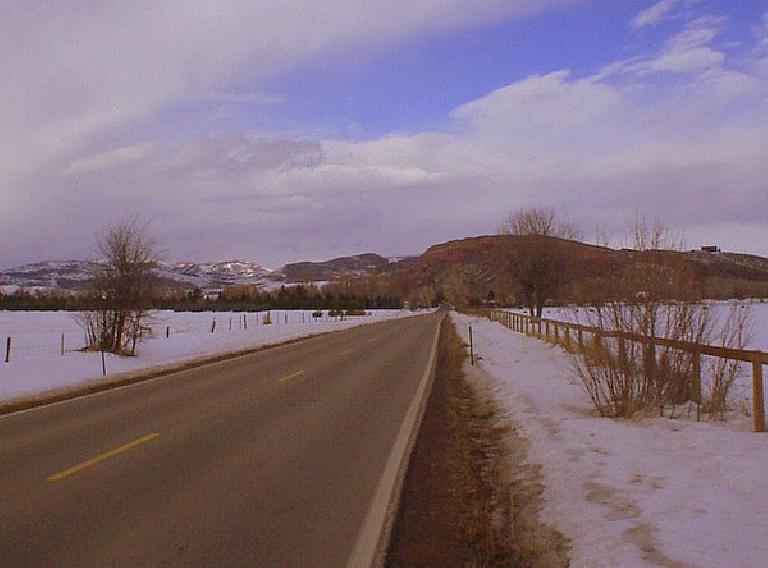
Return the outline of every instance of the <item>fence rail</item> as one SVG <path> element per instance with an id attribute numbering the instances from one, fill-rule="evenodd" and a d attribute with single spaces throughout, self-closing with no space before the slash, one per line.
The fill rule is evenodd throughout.
<path id="1" fill-rule="evenodd" d="M 525 314 L 500 310 L 490 310 L 488 318 L 521 333 L 568 347 L 575 343 L 582 350 L 584 346 L 584 332 L 599 340 L 605 338 L 617 338 L 621 350 L 623 341 L 635 342 L 648 347 L 655 360 L 655 347 L 660 346 L 687 352 L 694 356 L 693 372 L 697 376 L 691 377 L 694 383 L 701 385 L 701 373 L 700 356 L 705 355 L 748 363 L 752 364 L 752 411 L 754 432 L 765 432 L 766 428 L 762 365 L 768 364 L 768 353 L 757 350 L 744 350 L 725 347 L 637 334 L 621 331 L 614 331 L 586 325 L 544 318 L 538 318 Z M 577 336 L 575 340 L 570 335 L 575 331 Z"/>

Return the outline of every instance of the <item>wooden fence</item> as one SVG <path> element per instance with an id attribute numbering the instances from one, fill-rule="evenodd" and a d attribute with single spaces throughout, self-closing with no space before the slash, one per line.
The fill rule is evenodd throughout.
<path id="1" fill-rule="evenodd" d="M 582 350 L 584 346 L 584 333 L 589 334 L 598 341 L 604 338 L 617 338 L 620 359 L 625 351 L 625 341 L 634 342 L 645 346 L 649 359 L 655 362 L 656 358 L 655 348 L 659 346 L 684 351 L 692 355 L 692 382 L 700 393 L 701 377 L 701 356 L 705 355 L 748 363 L 752 365 L 752 398 L 753 432 L 766 432 L 762 366 L 768 364 L 768 353 L 757 350 L 744 350 L 635 334 L 621 331 L 612 331 L 590 326 L 544 318 L 537 318 L 524 314 L 499 310 L 491 310 L 488 317 L 492 320 L 521 333 L 567 347 L 576 346 Z M 576 339 L 571 336 L 575 331 Z"/>

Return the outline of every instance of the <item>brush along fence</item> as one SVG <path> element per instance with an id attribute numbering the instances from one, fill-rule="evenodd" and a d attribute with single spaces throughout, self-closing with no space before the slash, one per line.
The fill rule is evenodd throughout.
<path id="1" fill-rule="evenodd" d="M 491 310 L 488 316 L 491 321 L 495 321 L 515 331 L 538 338 L 562 347 L 571 352 L 585 353 L 585 350 L 599 346 L 607 339 L 615 340 L 618 362 L 626 361 L 627 341 L 640 344 L 644 352 L 644 365 L 647 373 L 653 374 L 658 368 L 656 349 L 658 347 L 685 352 L 691 355 L 690 387 L 696 403 L 701 403 L 701 359 L 703 355 L 751 364 L 752 372 L 752 412 L 754 432 L 766 432 L 762 366 L 768 364 L 768 353 L 757 350 L 745 350 L 658 337 L 641 335 L 620 331 L 612 331 L 586 325 L 543 318 L 536 318 L 529 315 L 499 310 Z"/>

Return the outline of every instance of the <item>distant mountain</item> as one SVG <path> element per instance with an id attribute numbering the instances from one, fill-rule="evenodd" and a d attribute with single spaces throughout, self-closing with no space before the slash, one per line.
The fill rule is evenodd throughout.
<path id="1" fill-rule="evenodd" d="M 345 276 L 359 276 L 367 273 L 378 272 L 389 266 L 390 261 L 386 258 L 374 253 L 366 253 L 352 256 L 335 258 L 327 261 L 313 262 L 300 262 L 287 264 L 278 272 L 287 283 L 314 282 L 326 281 Z"/>
<path id="2" fill-rule="evenodd" d="M 527 239 L 550 239 L 568 257 L 567 280 L 573 289 L 590 290 L 621 275 L 634 263 L 651 262 L 682 257 L 705 290 L 717 288 L 723 296 L 734 296 L 768 288 L 768 259 L 753 255 L 732 253 L 695 251 L 681 252 L 663 251 L 641 252 L 624 249 L 619 250 L 549 237 L 492 235 L 472 237 L 434 245 L 421 255 L 387 258 L 372 252 L 314 262 L 309 261 L 290 263 L 275 271 L 251 261 L 237 259 L 214 262 L 181 262 L 174 264 L 159 264 L 156 273 L 166 287 L 180 289 L 210 289 L 242 284 L 255 284 L 270 289 L 302 283 L 318 283 L 373 274 L 386 275 L 399 282 L 407 289 L 429 286 L 439 288 L 459 272 L 465 272 L 485 292 L 499 289 L 514 275 L 504 274 L 502 269 L 503 257 Z M 77 289 L 88 281 L 91 265 L 89 261 L 67 260 L 32 263 L 0 272 L 0 286 L 13 287 Z"/>
<path id="3" fill-rule="evenodd" d="M 90 262 L 81 260 L 66 260 L 64 261 L 47 261 L 31 263 L 16 268 L 0 271 L 0 284 L 13 286 L 34 287 L 44 287 L 70 289 L 75 289 L 81 286 L 90 279 Z"/>
<path id="4" fill-rule="evenodd" d="M 173 264 L 159 263 L 156 273 L 164 285 L 171 288 L 195 288 L 206 289 L 248 284 L 257 284 L 269 288 L 308 282 L 324 282 L 343 277 L 352 277 L 374 272 L 393 272 L 417 261 L 417 256 L 388 259 L 377 254 L 367 253 L 353 256 L 335 258 L 327 261 L 290 263 L 278 270 L 273 270 L 251 261 L 239 259 L 211 262 L 180 262 Z M 37 262 L 0 272 L 0 285 L 23 287 L 33 287 L 75 289 L 82 287 L 90 278 L 92 262 L 83 260 Z"/>
<path id="5" fill-rule="evenodd" d="M 165 285 L 175 288 L 205 288 L 229 286 L 239 284 L 262 283 L 273 271 L 254 262 L 242 260 L 226 260 L 228 261 L 199 263 L 185 262 L 174 264 L 159 263 L 155 273 Z M 77 289 L 89 281 L 92 270 L 92 261 L 77 260 L 37 262 L 6 270 L 0 272 L 0 284 L 23 287 L 39 287 L 69 289 Z"/>
<path id="6" fill-rule="evenodd" d="M 259 284 L 272 274 L 272 270 L 250 261 L 234 259 L 225 261 L 196 263 L 192 262 L 182 262 L 171 265 L 162 265 L 158 270 L 159 275 L 168 279 L 192 285 L 199 288 L 222 287 L 240 284 Z"/>

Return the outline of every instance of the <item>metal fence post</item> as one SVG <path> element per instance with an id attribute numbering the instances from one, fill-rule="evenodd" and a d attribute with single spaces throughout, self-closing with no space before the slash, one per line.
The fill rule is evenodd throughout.
<path id="1" fill-rule="evenodd" d="M 470 351 L 470 355 L 471 365 L 474 366 L 474 354 L 473 337 L 473 333 L 471 323 L 469 326 L 469 335 Z"/>

